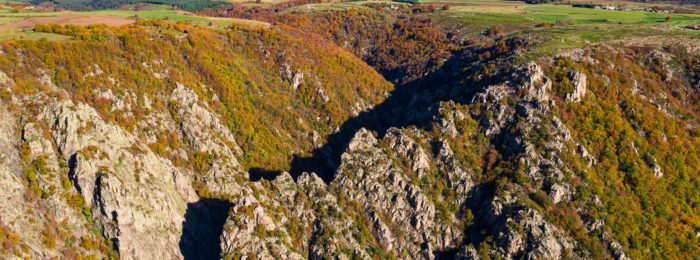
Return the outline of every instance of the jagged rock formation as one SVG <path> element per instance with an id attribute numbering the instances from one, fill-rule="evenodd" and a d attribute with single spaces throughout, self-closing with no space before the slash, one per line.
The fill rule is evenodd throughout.
<path id="1" fill-rule="evenodd" d="M 29 189 L 23 193 L 35 193 L 43 198 L 35 207 L 51 210 L 50 216 L 39 217 L 51 219 L 63 224 L 75 235 L 85 234 L 94 224 L 120 255 L 127 258 L 177 257 L 179 253 L 178 243 L 187 202 L 197 199 L 191 186 L 187 184 L 177 186 L 175 178 L 189 178 L 168 161 L 160 158 L 148 150 L 146 146 L 137 142 L 135 137 L 116 126 L 106 123 L 100 119 L 95 110 L 84 104 L 48 99 L 37 115 L 28 115 L 22 119 L 22 147 L 26 147 L 27 160 L 33 161 L 34 167 L 23 172 L 28 177 Z M 21 215 L 8 214 L 2 218 L 7 223 L 16 223 L 13 229 L 19 231 L 25 228 L 22 221 L 16 221 Z M 52 251 L 38 248 L 29 255 L 49 257 Z M 15 156 L 5 163 L 14 162 L 14 168 L 23 165 Z M 18 178 L 23 173 L 16 168 L 8 172 Z M 6 149 L 3 156 L 13 156 L 12 149 Z M 32 210 L 18 208 L 15 212 L 22 214 Z M 12 118 L 2 120 L 5 124 L 12 123 Z M 27 243 L 32 243 L 32 237 L 27 237 Z M 8 175 L 5 181 L 14 179 Z M 30 99 L 19 102 L 34 102 Z M 157 250 L 142 250 L 150 247 Z M 32 232 L 21 232 L 28 236 Z M 5 187 L 9 190 L 21 190 Z M 21 205 L 12 203 L 3 205 Z"/>
<path id="2" fill-rule="evenodd" d="M 464 233 L 465 214 L 472 214 L 469 207 L 477 208 L 476 218 L 483 218 L 485 231 L 494 237 L 490 256 L 544 258 L 581 257 L 587 254 L 578 247 L 577 243 L 560 228 L 544 219 L 537 210 L 525 207 L 522 199 L 528 192 L 517 183 L 490 196 L 482 191 L 474 191 L 476 174 L 462 169 L 451 148 L 448 140 L 425 141 L 432 133 L 417 129 L 390 128 L 381 140 L 362 127 L 349 142 L 333 179 L 329 184 L 325 184 L 312 173 L 303 173 L 295 187 L 286 173 L 279 176 L 271 183 L 288 191 L 287 198 L 294 196 L 292 190 L 308 191 L 304 196 L 311 202 L 288 207 L 289 212 L 299 216 L 306 216 L 303 221 L 312 232 L 301 235 L 303 241 L 310 241 L 308 245 L 311 259 L 332 255 L 352 255 L 368 257 L 377 250 L 396 256 L 409 256 L 431 259 L 439 256 L 438 252 L 458 251 L 457 255 L 466 257 L 475 255 L 474 247 L 464 245 L 463 241 L 469 241 L 470 233 Z M 487 88 L 473 100 L 498 115 L 491 121 L 485 122 L 486 132 L 497 135 L 504 130 L 517 134 L 503 144 L 508 153 L 518 154 L 529 177 L 541 184 L 539 188 L 547 192 L 553 203 L 571 200 L 574 193 L 568 183 L 564 182 L 565 163 L 556 156 L 564 151 L 571 140 L 570 134 L 561 120 L 551 116 L 548 93 L 552 82 L 544 76 L 541 68 L 534 63 L 513 71 L 512 82 L 526 82 L 521 86 L 508 81 Z M 448 136 L 460 121 L 466 120 L 466 116 L 451 102 L 442 106 L 441 115 L 434 119 L 443 133 Z M 553 151 L 554 157 L 544 157 L 528 134 L 540 127 L 548 128 L 556 137 L 543 146 Z M 433 186 L 433 181 L 445 181 L 448 197 L 423 189 L 432 187 L 418 184 L 423 181 Z M 527 93 L 515 107 L 508 105 L 489 108 L 490 104 L 507 104 L 506 98 L 512 97 L 515 90 Z M 517 117 L 523 117 L 526 123 L 515 124 Z M 231 218 L 241 217 L 241 213 L 232 212 Z"/>
<path id="3" fill-rule="evenodd" d="M 245 49 L 231 50 L 229 36 L 216 31 L 188 26 L 176 29 L 177 37 L 164 36 L 159 30 L 172 25 L 150 24 L 131 27 L 128 33 L 119 28 L 104 27 L 87 32 L 112 35 L 91 48 L 80 47 L 68 52 L 49 52 L 62 65 L 49 65 L 33 45 L 50 44 L 32 41 L 10 47 L 4 41 L 0 77 L 0 125 L 3 131 L 0 140 L 0 183 L 6 202 L 0 205 L 5 215 L 0 219 L 1 255 L 37 258 L 119 257 L 127 259 L 217 257 L 235 252 L 269 257 L 283 255 L 302 259 L 302 246 L 291 240 L 286 229 L 289 222 L 283 205 L 294 205 L 295 198 L 288 192 L 278 195 L 259 183 L 251 182 L 240 158 L 252 157 L 251 146 L 271 145 L 259 140 L 243 140 L 247 147 L 239 146 L 241 131 L 274 133 L 276 140 L 302 138 L 298 149 L 311 145 L 305 137 L 332 132 L 331 123 L 350 116 L 350 111 L 340 111 L 339 106 L 345 103 L 369 106 L 383 97 L 391 85 L 360 60 L 334 46 L 316 42 L 317 47 L 290 45 L 289 49 L 300 48 L 313 49 L 313 54 L 294 50 L 288 53 L 276 47 L 280 40 L 299 42 L 288 34 L 272 41 L 259 35 L 244 44 Z M 295 115 L 300 119 L 268 125 L 255 131 L 248 124 L 234 134 L 234 120 L 249 120 L 251 104 L 262 105 L 261 111 Z M 224 59 L 221 52 L 216 52 L 216 60 L 233 71 L 224 78 L 212 78 L 210 64 L 193 64 L 207 59 L 186 53 L 196 41 L 206 42 L 207 48 L 223 50 L 231 55 Z M 360 79 L 338 78 L 320 68 L 308 69 L 302 63 L 343 63 L 343 72 L 360 71 L 370 74 Z M 275 61 L 251 59 L 260 53 L 280 56 L 295 73 L 284 83 L 285 75 L 277 74 Z M 230 102 L 239 97 L 235 85 L 254 86 L 257 79 L 257 87 L 264 88 L 243 104 Z M 287 100 L 284 110 L 273 112 L 265 95 L 286 96 L 285 91 L 296 97 Z M 135 50 L 118 43 L 117 33 L 149 40 Z M 359 82 L 376 86 L 371 92 L 354 92 Z M 142 56 L 141 49 L 152 49 L 174 53 Z M 234 56 L 247 53 L 235 69 L 229 62 Z M 70 68 L 71 73 L 62 74 L 66 65 L 76 60 L 86 61 Z M 233 216 L 253 212 L 250 217 L 227 220 L 230 210 Z M 324 86 L 320 93 L 308 93 L 307 88 Z M 57 48 L 74 48 L 70 43 L 58 43 Z M 110 50 L 97 54 L 89 52 L 103 47 Z M 327 109 L 309 109 L 322 102 Z M 272 154 L 280 158 L 288 158 L 293 151 L 288 154 Z M 284 124 L 299 125 L 285 130 Z M 306 112 L 292 111 L 291 106 Z M 273 90 L 278 84 L 288 84 Z"/>
<path id="4" fill-rule="evenodd" d="M 568 95 L 567 96 L 567 101 L 572 102 L 579 102 L 582 100 L 586 93 L 586 80 L 587 78 L 585 74 L 577 72 L 572 72 L 571 75 L 571 80 L 574 86 L 574 88 L 573 92 Z"/>
<path id="5" fill-rule="evenodd" d="M 217 76 L 205 72 L 189 78 L 178 73 L 176 68 L 190 66 L 193 59 L 174 67 L 153 57 L 135 63 L 144 76 L 135 82 L 113 79 L 110 66 L 91 64 L 81 67 L 80 90 L 72 89 L 63 71 L 33 68 L 24 74 L 26 64 L 0 65 L 0 109 L 0 198 L 2 251 L 2 257 L 60 258 L 97 257 L 145 258 L 310 259 L 333 258 L 467 259 L 496 258 L 559 259 L 620 258 L 647 256 L 637 249 L 653 240 L 635 241 L 647 231 L 641 228 L 627 235 L 624 216 L 651 226 L 659 222 L 693 236 L 697 230 L 684 208 L 694 209 L 693 189 L 680 185 L 697 175 L 697 130 L 697 90 L 687 78 L 696 78 L 690 62 L 684 70 L 675 70 L 667 64 L 680 54 L 661 52 L 646 53 L 620 46 L 613 62 L 591 51 L 576 52 L 577 64 L 563 56 L 512 66 L 521 49 L 500 53 L 500 57 L 484 58 L 483 53 L 497 53 L 498 45 L 528 46 L 528 39 L 514 37 L 489 45 L 464 49 L 422 79 L 396 89 L 384 102 L 375 105 L 388 84 L 357 80 L 326 86 L 334 76 L 298 65 L 293 53 L 278 52 L 272 62 L 235 67 L 253 75 L 242 80 L 243 100 L 267 108 L 277 96 L 289 107 L 266 116 L 299 128 L 263 128 L 276 138 L 264 141 L 301 140 L 314 158 L 302 172 L 248 170 L 255 145 L 267 145 L 250 128 L 269 122 L 251 122 L 250 107 L 227 106 L 236 93 L 220 85 Z M 634 72 L 664 73 L 618 79 L 614 77 L 627 71 L 610 71 L 614 62 L 635 66 L 633 61 L 650 59 Z M 661 192 L 662 200 L 687 202 L 677 209 L 665 207 L 648 195 L 672 188 L 683 194 L 679 200 Z M 255 34 L 252 53 L 274 57 Z M 340 71 L 352 77 L 358 59 L 346 58 Z M 647 211 L 654 215 L 610 212 L 619 205 Z M 21 63 L 30 60 L 25 48 L 7 51 Z M 175 28 L 174 43 L 198 35 Z M 330 115 L 352 116 L 358 116 L 338 126 Z M 147 90 L 127 87 L 143 81 L 156 87 Z M 270 85 L 257 86 L 263 76 L 275 75 Z M 660 82 L 668 83 L 668 88 L 651 88 Z M 267 66 L 259 76 L 254 69 Z M 273 92 L 265 87 L 283 85 Z M 333 48 L 332 54 L 349 55 Z"/>

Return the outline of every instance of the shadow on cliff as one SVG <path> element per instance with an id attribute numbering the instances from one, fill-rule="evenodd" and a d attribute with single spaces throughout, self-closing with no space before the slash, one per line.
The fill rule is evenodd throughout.
<path id="1" fill-rule="evenodd" d="M 500 76 L 492 75 L 504 75 L 498 70 L 509 71 L 511 67 L 502 64 L 511 63 L 516 55 L 518 48 L 508 49 L 502 54 L 498 42 L 488 46 L 479 46 L 465 49 L 457 52 L 439 68 L 412 82 L 397 86 L 385 100 L 371 109 L 360 114 L 346 121 L 339 127 L 339 131 L 328 136 L 326 144 L 314 150 L 311 157 L 303 157 L 295 156 L 290 167 L 290 173 L 295 180 L 304 172 L 314 172 L 327 183 L 333 180 L 335 173 L 341 162 L 341 155 L 347 148 L 354 135 L 362 128 L 376 132 L 381 139 L 391 127 L 399 128 L 413 126 L 429 130 L 435 116 L 439 111 L 440 101 L 452 101 L 463 104 L 471 102 L 473 96 L 487 86 L 503 80 Z M 521 39 L 504 39 L 505 46 L 515 46 L 528 43 Z M 490 63 L 492 68 L 499 68 L 488 72 L 486 68 Z"/>
<path id="2" fill-rule="evenodd" d="M 283 172 L 255 167 L 248 170 L 250 180 L 256 182 L 264 179 L 265 180 L 271 181 L 273 180 Z"/>
<path id="3" fill-rule="evenodd" d="M 223 226 L 228 216 L 228 212 L 232 204 L 227 201 L 219 199 L 201 199 L 194 203 L 189 203 L 183 224 L 183 229 L 179 244 L 180 249 L 182 254 L 186 260 L 197 260 L 220 259 L 221 252 L 220 237 L 223 232 Z"/>
<path id="4" fill-rule="evenodd" d="M 304 172 L 314 172 L 327 183 L 333 180 L 334 174 L 341 162 L 341 155 L 347 148 L 354 135 L 362 128 L 375 131 L 381 138 L 390 127 L 398 127 L 407 126 L 413 123 L 415 119 L 410 117 L 419 117 L 430 118 L 430 108 L 423 104 L 416 103 L 417 100 L 412 100 L 415 92 L 419 91 L 419 85 L 411 85 L 397 87 L 388 98 L 370 110 L 361 113 L 357 116 L 349 119 L 340 126 L 338 131 L 328 136 L 326 144 L 314 150 L 311 157 L 300 157 L 295 155 L 290 168 L 290 173 L 295 180 Z M 409 112 L 410 109 L 417 112 Z"/>

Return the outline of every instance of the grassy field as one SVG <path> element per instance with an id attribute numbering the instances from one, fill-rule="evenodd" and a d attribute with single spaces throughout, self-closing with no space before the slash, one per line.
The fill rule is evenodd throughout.
<path id="1" fill-rule="evenodd" d="M 543 41 L 523 59 L 529 59 L 560 52 L 565 49 L 581 47 L 588 44 L 622 39 L 629 37 L 662 36 L 677 37 L 697 37 L 700 33 L 683 27 L 700 22 L 700 14 L 656 13 L 641 11 L 646 7 L 659 5 L 613 0 L 572 1 L 580 3 L 593 3 L 627 7 L 638 11 L 621 11 L 574 7 L 570 5 L 539 4 L 533 5 L 517 1 L 491 0 L 421 0 L 423 4 L 451 5 L 448 11 L 438 11 L 429 15 L 452 26 L 459 27 L 469 36 L 478 36 L 486 30 L 497 26 L 502 28 L 507 34 L 518 34 L 538 37 Z M 342 10 L 352 8 L 363 8 L 368 1 L 339 2 L 302 5 L 293 7 L 284 11 L 309 11 Z M 374 3 L 404 4 L 404 3 L 381 1 L 370 1 Z M 245 2 L 251 1 L 239 0 Z"/>
<path id="2" fill-rule="evenodd" d="M 42 38 L 54 40 L 59 40 L 67 38 L 67 37 L 61 35 L 44 33 L 37 33 L 30 30 L 15 28 L 10 29 L 4 29 L 0 30 L 0 40 L 15 39 L 42 39 Z M 13 12 L 11 9 L 0 7 L 0 26 L 14 23 L 19 22 L 23 20 L 28 17 L 49 16 L 55 16 L 55 13 L 47 13 L 25 12 L 26 13 L 18 12 Z"/>
<path id="3" fill-rule="evenodd" d="M 330 3 L 310 4 L 298 6 L 293 7 L 285 9 L 285 12 L 302 11 L 313 11 L 336 10 L 344 10 L 352 8 L 368 8 L 357 2 L 345 2 L 343 3 Z"/>
<path id="4" fill-rule="evenodd" d="M 167 10 L 148 10 L 142 11 L 120 10 L 105 10 L 99 11 L 83 12 L 86 13 L 100 15 L 114 16 L 131 17 L 136 17 L 144 19 L 167 19 L 177 21 L 190 21 L 205 20 L 208 18 L 202 17 L 198 17 L 187 13 L 174 10 Z"/>
<path id="5" fill-rule="evenodd" d="M 64 40 L 72 38 L 64 35 L 49 33 L 34 32 L 33 30 L 21 29 L 9 29 L 5 30 L 0 30 L 0 40 L 18 39 L 37 40 L 43 39 L 50 40 Z"/>
<path id="6" fill-rule="evenodd" d="M 254 28 L 265 27 L 270 27 L 268 23 L 250 20 L 229 18 L 219 18 L 198 16 L 193 14 L 181 11 L 166 9 L 155 9 L 153 10 L 138 11 L 122 10 L 109 10 L 86 12 L 84 13 L 110 16 L 133 17 L 137 17 L 140 19 L 161 19 L 177 21 L 183 21 L 190 22 L 197 25 L 218 28 L 220 29 L 236 25 Z"/>
<path id="7" fill-rule="evenodd" d="M 655 36 L 663 36 L 696 37 L 700 32 L 687 29 L 683 27 L 700 22 L 700 14 L 683 14 L 675 13 L 669 14 L 640 11 L 619 11 L 574 7 L 570 5 L 554 5 L 548 4 L 532 5 L 511 1 L 495 1 L 456 0 L 444 1 L 437 0 L 425 3 L 449 4 L 452 8 L 448 11 L 431 14 L 435 18 L 464 29 L 463 31 L 474 36 L 481 34 L 484 30 L 497 26 L 502 28 L 506 33 L 533 36 L 542 39 L 542 43 L 524 59 L 536 58 L 540 56 L 553 54 L 569 48 L 575 48 L 588 44 L 621 39 L 628 37 Z M 616 4 L 625 3 L 625 6 L 640 8 L 645 4 L 631 4 L 617 0 Z"/>
<path id="8" fill-rule="evenodd" d="M 64 40 L 70 38 L 63 35 L 44 33 L 38 33 L 31 30 L 32 24 L 50 23 L 67 24 L 112 24 L 116 21 L 123 20 L 117 24 L 122 24 L 139 19 L 160 19 L 189 22 L 198 25 L 221 29 L 227 28 L 234 25 L 250 28 L 270 27 L 267 23 L 249 20 L 228 18 L 217 18 L 197 16 L 189 13 L 175 10 L 165 6 L 155 6 L 146 10 L 139 11 L 123 10 L 110 10 L 83 12 L 72 12 L 68 11 L 56 12 L 13 11 L 8 8 L 2 8 L 0 5 L 0 40 L 13 39 L 35 39 Z"/>
<path id="9" fill-rule="evenodd" d="M 473 5 L 459 5 L 451 7 L 449 11 L 436 14 L 436 17 L 457 23 L 466 26 L 472 26 L 477 32 L 493 25 L 512 26 L 521 26 L 528 27 L 546 22 L 553 23 L 583 25 L 599 25 L 603 24 L 622 25 L 655 26 L 673 26 L 678 27 L 697 23 L 700 19 L 700 15 L 694 14 L 672 14 L 652 13 L 640 11 L 616 11 L 574 7 L 566 5 L 532 5 L 504 4 L 500 5 L 492 4 L 483 6 L 477 4 Z M 668 16 L 672 17 L 670 21 L 665 21 Z"/>
<path id="10" fill-rule="evenodd" d="M 667 14 L 638 11 L 617 11 L 575 7 L 568 5 L 531 5 L 516 1 L 490 0 L 423 0 L 427 4 L 451 5 L 449 10 L 436 12 L 429 15 L 454 26 L 461 27 L 466 34 L 476 36 L 489 28 L 500 27 L 508 34 L 520 34 L 540 37 L 543 41 L 531 55 L 538 56 L 557 52 L 567 48 L 579 47 L 587 44 L 632 37 L 662 35 L 698 37 L 700 31 L 684 29 L 685 26 L 698 23 L 700 19 L 700 14 Z M 198 16 L 185 12 L 174 10 L 167 6 L 154 5 L 142 11 L 122 10 L 110 10 L 87 12 L 14 12 L 9 9 L 0 7 L 0 26 L 17 23 L 27 23 L 28 17 L 36 17 L 88 15 L 98 24 L 114 17 L 133 19 L 163 19 L 189 22 L 197 25 L 223 29 L 235 25 L 254 28 L 269 27 L 267 23 L 241 19 L 215 18 Z M 365 0 L 354 2 L 336 2 L 304 5 L 292 7 L 285 11 L 308 11 L 341 10 L 352 8 L 364 8 Z M 66 37 L 36 33 L 31 30 L 5 27 L 0 32 L 0 39 L 17 38 L 33 39 L 38 38 L 56 39 L 60 40 Z M 593 0 L 597 3 L 607 3 L 637 8 L 642 8 L 646 4 L 626 2 L 622 0 Z M 261 5 L 273 4 L 283 0 L 263 0 Z M 255 4 L 255 1 L 241 0 L 231 1 Z M 51 22 L 57 19 L 46 19 Z"/>
<path id="11" fill-rule="evenodd" d="M 639 11 L 620 11 L 580 8 L 564 5 L 533 5 L 524 8 L 524 16 L 545 22 L 574 21 L 578 24 L 626 24 L 649 25 L 656 25 L 666 23 L 663 25 L 686 25 L 696 23 L 700 19 L 700 15 L 682 14 L 672 14 L 654 13 Z M 669 16 L 672 17 L 671 21 L 664 20 Z"/>

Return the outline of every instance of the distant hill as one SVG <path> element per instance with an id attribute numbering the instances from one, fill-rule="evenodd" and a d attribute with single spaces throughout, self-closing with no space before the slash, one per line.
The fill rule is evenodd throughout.
<path id="1" fill-rule="evenodd" d="M 222 1 L 200 0 L 55 0 L 54 3 L 60 8 L 79 11 L 109 9 L 117 8 L 127 4 L 147 3 L 171 5 L 187 11 L 195 11 L 200 9 L 222 5 L 228 5 L 229 3 Z M 28 0 L 33 4 L 40 4 L 46 2 L 46 0 Z"/>
<path id="2" fill-rule="evenodd" d="M 631 0 L 635 2 L 650 3 L 672 3 L 685 4 L 700 5 L 700 0 Z"/>

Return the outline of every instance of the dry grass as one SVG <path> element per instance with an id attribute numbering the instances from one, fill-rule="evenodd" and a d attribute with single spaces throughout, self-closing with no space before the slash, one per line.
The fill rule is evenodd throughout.
<path id="1" fill-rule="evenodd" d="M 99 15 L 91 15 L 69 12 L 61 15 L 53 16 L 41 16 L 27 17 L 19 21 L 0 25 L 0 30 L 13 29 L 30 29 L 39 24 L 62 24 L 60 25 L 68 24 L 81 25 L 104 24 L 112 26 L 119 26 L 134 23 L 137 18 L 113 16 Z"/>

